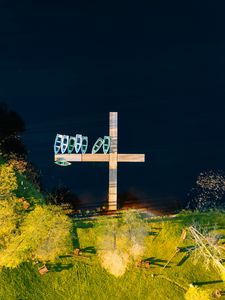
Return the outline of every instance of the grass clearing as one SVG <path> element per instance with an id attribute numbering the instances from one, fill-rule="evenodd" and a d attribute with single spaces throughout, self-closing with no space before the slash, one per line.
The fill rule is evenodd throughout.
<path id="1" fill-rule="evenodd" d="M 74 220 L 75 231 L 74 246 L 81 248 L 81 254 L 77 256 L 67 256 L 61 257 L 53 264 L 47 265 L 49 270 L 44 276 L 40 276 L 36 266 L 26 262 L 16 269 L 4 269 L 0 274 L 0 299 L 50 299 L 58 300 L 95 299 L 165 299 L 178 300 L 185 299 L 185 294 L 192 284 L 201 291 L 206 291 L 210 296 L 217 288 L 225 293 L 225 284 L 217 273 L 210 265 L 208 270 L 205 269 L 203 261 L 199 260 L 195 266 L 193 255 L 187 250 L 194 244 L 189 235 L 183 242 L 181 239 L 182 229 L 194 223 L 206 227 L 210 230 L 218 230 L 220 236 L 225 235 L 225 214 L 219 210 L 205 213 L 182 213 L 172 217 L 161 217 L 145 218 L 145 225 L 148 230 L 148 234 L 145 238 L 145 251 L 141 260 L 149 262 L 150 266 L 144 264 L 138 265 L 131 261 L 124 275 L 117 278 L 107 272 L 101 265 L 98 258 L 98 242 L 104 228 L 108 223 L 109 216 Z M 181 250 L 176 254 L 177 246 Z M 171 261 L 164 267 L 171 257 Z M 220 299 L 225 299 L 223 294 Z"/>

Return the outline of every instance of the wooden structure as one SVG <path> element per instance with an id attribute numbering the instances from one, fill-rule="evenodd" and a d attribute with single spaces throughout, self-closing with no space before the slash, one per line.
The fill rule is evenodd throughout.
<path id="1" fill-rule="evenodd" d="M 64 159 L 69 162 L 109 162 L 109 181 L 108 202 L 108 210 L 117 210 L 117 170 L 118 162 L 145 162 L 145 154 L 122 154 L 118 153 L 118 112 L 110 112 L 109 121 L 109 134 L 111 142 L 110 145 L 110 152 L 107 154 L 102 153 L 86 154 L 55 154 L 55 161 L 60 159 Z"/>

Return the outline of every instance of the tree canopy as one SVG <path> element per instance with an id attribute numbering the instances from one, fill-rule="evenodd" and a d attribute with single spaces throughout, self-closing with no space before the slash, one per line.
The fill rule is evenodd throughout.
<path id="1" fill-rule="evenodd" d="M 15 112 L 14 111 L 9 109 L 7 105 L 4 103 L 0 103 L 0 152 L 5 155 L 7 156 L 11 154 L 12 153 L 25 157 L 27 153 L 26 147 L 25 146 L 22 141 L 20 136 L 25 130 L 25 126 L 24 122 L 20 116 Z"/>
<path id="2" fill-rule="evenodd" d="M 8 267 L 12 268 L 16 267 L 21 263 L 25 261 L 38 261 L 42 262 L 53 261 L 61 254 L 69 254 L 72 250 L 72 222 L 64 213 L 60 207 L 52 205 L 47 205 L 38 201 L 34 201 L 32 197 L 27 198 L 17 196 L 16 193 L 19 183 L 17 179 L 17 174 L 15 170 L 15 165 L 8 162 L 0 165 L 0 252 L 0 267 Z"/>

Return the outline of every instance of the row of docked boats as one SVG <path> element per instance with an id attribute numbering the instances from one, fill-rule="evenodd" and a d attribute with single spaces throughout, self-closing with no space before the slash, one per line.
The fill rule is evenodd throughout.
<path id="1" fill-rule="evenodd" d="M 88 148 L 88 137 L 80 134 L 76 134 L 76 136 L 71 136 L 67 135 L 57 134 L 55 139 L 54 148 L 54 153 L 56 154 L 60 153 L 62 154 L 66 153 L 66 152 L 70 154 L 73 153 L 80 153 L 85 154 Z M 110 136 L 104 136 L 104 138 L 99 137 L 94 144 L 92 148 L 92 152 L 90 153 L 94 154 L 98 152 L 102 148 L 104 154 L 106 154 L 109 152 L 110 148 L 111 141 Z"/>

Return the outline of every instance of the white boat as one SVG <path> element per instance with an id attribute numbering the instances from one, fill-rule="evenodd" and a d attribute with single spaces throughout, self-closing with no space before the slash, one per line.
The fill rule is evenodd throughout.
<path id="1" fill-rule="evenodd" d="M 59 152 L 61 148 L 61 144 L 63 136 L 62 134 L 57 134 L 55 139 L 54 148 L 54 152 L 55 154 L 59 153 Z"/>
<path id="2" fill-rule="evenodd" d="M 68 146 L 68 152 L 69 154 L 72 153 L 75 147 L 76 141 L 76 137 L 72 136 L 70 136 Z"/>
<path id="3" fill-rule="evenodd" d="M 103 145 L 103 150 L 104 154 L 107 154 L 109 152 L 111 143 L 111 139 L 110 136 L 104 136 Z"/>
<path id="4" fill-rule="evenodd" d="M 72 164 L 65 159 L 63 158 L 57 158 L 55 162 L 55 164 L 59 165 L 60 166 L 68 166 Z"/>
<path id="5" fill-rule="evenodd" d="M 81 149 L 82 145 L 82 135 L 80 134 L 76 134 L 75 150 L 76 154 L 77 152 L 78 154 Z"/>
<path id="6" fill-rule="evenodd" d="M 100 136 L 95 143 L 92 149 L 92 154 L 97 153 L 99 151 L 103 144 L 104 141 Z"/>
<path id="7" fill-rule="evenodd" d="M 64 135 L 62 136 L 61 147 L 61 152 L 63 155 L 66 151 L 68 146 L 69 139 L 69 136 L 68 135 Z"/>
<path id="8" fill-rule="evenodd" d="M 83 136 L 82 139 L 81 153 L 84 154 L 86 153 L 88 146 L 88 137 L 87 136 Z"/>

